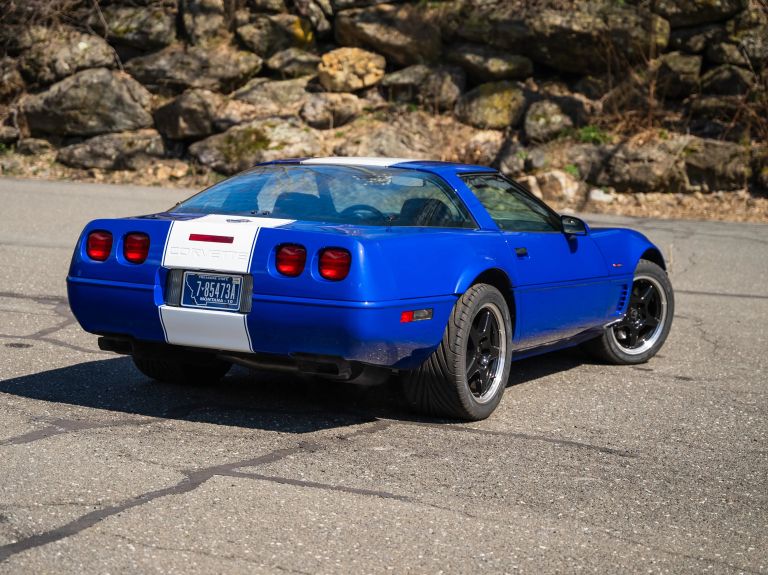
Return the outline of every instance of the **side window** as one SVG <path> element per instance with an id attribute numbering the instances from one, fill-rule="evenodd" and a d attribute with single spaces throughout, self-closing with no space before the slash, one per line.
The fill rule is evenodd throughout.
<path id="1" fill-rule="evenodd" d="M 547 209 L 522 191 L 514 187 L 510 182 L 498 175 L 483 174 L 462 176 L 462 178 L 501 229 L 509 231 L 555 232 L 561 231 L 561 227 L 557 218 Z"/>

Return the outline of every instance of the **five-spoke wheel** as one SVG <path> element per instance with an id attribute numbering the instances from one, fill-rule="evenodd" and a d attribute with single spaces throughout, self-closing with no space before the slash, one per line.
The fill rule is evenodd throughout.
<path id="1" fill-rule="evenodd" d="M 507 342 L 507 334 L 501 312 L 497 306 L 491 303 L 487 303 L 477 312 L 470 329 L 467 343 L 466 362 L 466 377 L 468 386 L 474 397 L 480 403 L 485 403 L 495 396 L 498 386 L 503 384 L 501 377 L 504 371 Z"/>
<path id="2" fill-rule="evenodd" d="M 674 308 L 674 296 L 671 284 L 665 271 L 655 263 L 641 259 L 636 269 L 625 314 L 621 321 L 606 328 L 602 336 L 584 345 L 594 355 L 611 363 L 622 364 L 643 363 L 656 354 L 663 344 L 670 330 Z"/>
<path id="3" fill-rule="evenodd" d="M 495 287 L 485 284 L 475 284 L 466 291 L 455 304 L 440 344 L 430 357 L 417 369 L 407 373 L 402 377 L 403 390 L 406 400 L 417 410 L 434 415 L 471 420 L 480 420 L 489 416 L 501 400 L 509 373 L 511 358 L 512 321 L 506 300 Z"/>

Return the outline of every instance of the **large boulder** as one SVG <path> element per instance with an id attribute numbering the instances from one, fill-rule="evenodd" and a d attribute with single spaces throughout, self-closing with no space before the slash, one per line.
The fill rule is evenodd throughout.
<path id="1" fill-rule="evenodd" d="M 756 80 L 755 76 L 751 71 L 737 66 L 729 65 L 723 65 L 709 71 L 703 75 L 701 81 L 702 91 L 708 94 L 731 95 L 739 95 L 748 93 L 755 85 Z"/>
<path id="2" fill-rule="evenodd" d="M 306 49 L 313 45 L 314 37 L 311 25 L 307 19 L 293 14 L 285 14 L 265 15 L 261 14 L 236 28 L 236 35 L 239 41 L 246 47 L 263 58 L 267 58 L 275 53 L 292 47 Z"/>
<path id="3" fill-rule="evenodd" d="M 531 31 L 525 21 L 525 10 L 521 10 L 526 3 L 512 2 L 504 0 L 489 1 L 471 1 L 463 3 L 462 10 L 456 23 L 455 34 L 458 38 L 476 43 L 485 44 L 506 50 L 512 53 L 522 53 L 532 40 Z M 533 5 L 531 10 L 539 10 L 539 6 Z"/>
<path id="4" fill-rule="evenodd" d="M 173 43 L 175 39 L 175 24 L 177 15 L 175 9 L 159 4 L 151 4 L 147 6 L 130 6 L 118 4 L 111 4 L 102 8 L 102 12 L 106 26 L 107 39 L 115 45 L 126 46 L 144 51 L 149 51 L 165 47 Z M 103 27 L 100 17 L 95 17 L 91 24 L 100 31 Z"/>
<path id="5" fill-rule="evenodd" d="M 326 90 L 337 92 L 351 92 L 375 85 L 383 78 L 386 64 L 385 57 L 356 47 L 344 47 L 330 51 L 323 55 L 318 66 L 318 79 Z"/>
<path id="6" fill-rule="evenodd" d="M 139 129 L 152 126 L 152 117 L 149 112 L 151 97 L 148 91 L 128 75 L 101 68 L 79 72 L 52 86 L 45 92 L 24 97 L 19 107 L 23 121 L 32 134 L 52 134 L 66 136 L 84 136 Z"/>
<path id="7" fill-rule="evenodd" d="M 466 74 L 461 67 L 447 65 L 435 67 L 425 79 L 419 90 L 419 102 L 430 110 L 443 111 L 452 110 L 458 100 L 464 92 L 466 87 Z"/>
<path id="8" fill-rule="evenodd" d="M 457 102 L 455 112 L 458 119 L 463 122 L 478 128 L 487 129 L 502 129 L 517 125 L 523 116 L 526 105 L 526 98 L 521 88 L 510 82 L 494 82 L 481 85 L 463 95 Z"/>
<path id="9" fill-rule="evenodd" d="M 599 184 L 614 187 L 617 191 L 640 192 L 683 192 L 687 187 L 687 179 L 683 154 L 688 138 L 673 138 L 662 141 L 639 142 L 630 140 L 618 146 L 607 162 L 604 172 L 600 175 Z"/>
<path id="10" fill-rule="evenodd" d="M 653 4 L 655 12 L 667 19 L 673 28 L 694 26 L 707 23 L 724 21 L 745 9 L 747 4 L 747 0 L 656 0 Z"/>
<path id="11" fill-rule="evenodd" d="M 459 160 L 460 146 L 468 141 L 475 132 L 470 128 L 459 123 L 449 116 L 435 116 L 422 111 L 415 111 L 391 117 L 385 122 L 366 117 L 361 117 L 347 126 L 341 143 L 334 147 L 333 154 L 345 156 L 382 156 L 455 161 Z"/>
<path id="12" fill-rule="evenodd" d="M 348 123 L 360 114 L 363 108 L 363 101 L 354 94 L 346 93 L 319 93 L 310 95 L 301 110 L 301 116 L 307 124 L 318 129 L 332 129 Z"/>
<path id="13" fill-rule="evenodd" d="M 750 166 L 751 161 L 749 148 L 741 144 L 702 138 L 690 138 L 686 145 L 682 155 L 688 180 L 691 186 L 699 187 L 705 191 L 732 191 L 746 188 L 752 174 Z"/>
<path id="14" fill-rule="evenodd" d="M 574 9 L 564 10 L 545 9 L 532 12 L 526 20 L 532 38 L 525 51 L 533 60 L 563 72 L 580 74 L 601 73 L 615 67 L 642 61 L 654 53 L 662 52 L 668 43 L 670 29 L 667 21 L 643 9 L 634 6 L 614 4 L 585 3 Z"/>
<path id="15" fill-rule="evenodd" d="M 700 74 L 702 63 L 702 57 L 698 55 L 688 55 L 677 52 L 671 52 L 661 57 L 657 74 L 657 93 L 661 99 L 679 99 L 684 98 L 694 92 L 698 91 L 700 79 Z"/>
<path id="16" fill-rule="evenodd" d="M 446 55 L 447 60 L 456 64 L 465 69 L 470 78 L 477 82 L 483 82 L 508 79 L 525 79 L 533 74 L 533 66 L 531 60 L 526 57 L 489 47 L 481 44 L 461 43 L 452 46 Z"/>
<path id="17" fill-rule="evenodd" d="M 201 89 L 191 89 L 156 110 L 154 114 L 155 124 L 160 133 L 170 139 L 179 140 L 198 139 L 214 133 L 214 118 L 226 99 L 223 95 L 207 90 Z"/>
<path id="18" fill-rule="evenodd" d="M 709 61 L 715 64 L 730 64 L 740 66 L 749 67 L 749 59 L 738 45 L 726 42 L 712 43 L 707 47 L 706 56 Z"/>
<path id="19" fill-rule="evenodd" d="M 726 35 L 726 31 L 724 26 L 720 24 L 715 24 L 686 28 L 680 28 L 671 30 L 668 48 L 673 51 L 679 51 L 697 54 L 702 53 L 712 44 L 722 41 Z"/>
<path id="20" fill-rule="evenodd" d="M 312 27 L 320 37 L 327 37 L 331 31 L 331 24 L 329 20 L 333 20 L 334 10 L 330 0 L 299 0 L 294 3 L 295 10 L 309 21 Z"/>
<path id="21" fill-rule="evenodd" d="M 18 68 L 16 59 L 8 57 L 0 58 L 0 104 L 10 101 L 24 90 L 25 85 Z"/>
<path id="22" fill-rule="evenodd" d="M 540 143 L 552 140 L 574 126 L 572 121 L 555 102 L 544 100 L 532 103 L 525 116 L 524 127 L 526 136 L 529 141 Z"/>
<path id="23" fill-rule="evenodd" d="M 284 116 L 293 116 L 297 114 L 308 97 L 306 88 L 311 76 L 307 76 L 294 79 L 275 81 L 260 77 L 254 79 L 234 93 L 234 99 L 251 104 L 260 109 L 262 115 L 259 117 Z"/>
<path id="24" fill-rule="evenodd" d="M 752 154 L 752 164 L 753 180 L 755 187 L 765 193 L 768 193 L 768 147 L 755 147 Z"/>
<path id="25" fill-rule="evenodd" d="M 297 48 L 289 48 L 273 54 L 266 62 L 267 68 L 279 74 L 283 77 L 293 78 L 303 76 L 315 74 L 320 60 L 318 56 L 310 52 Z"/>
<path id="26" fill-rule="evenodd" d="M 269 116 L 271 111 L 244 101 L 230 99 L 212 91 L 201 89 L 193 89 L 185 92 L 180 96 L 156 110 L 154 115 L 156 128 L 166 137 L 173 140 L 194 140 L 206 137 L 214 133 L 226 130 L 233 126 Z"/>
<path id="27" fill-rule="evenodd" d="M 12 144 L 16 142 L 19 138 L 20 134 L 18 129 L 12 126 L 0 125 L 0 144 L 5 145 Z"/>
<path id="28" fill-rule="evenodd" d="M 466 74 L 461 67 L 448 65 L 431 68 L 421 64 L 415 64 L 386 75 L 380 83 L 386 96 L 390 101 L 405 102 L 418 102 L 430 109 L 438 111 L 452 110 L 457 100 L 465 90 L 466 82 Z"/>
<path id="29" fill-rule="evenodd" d="M 187 49 L 182 46 L 174 45 L 149 55 L 130 59 L 125 67 L 128 72 L 153 92 L 162 93 L 178 93 L 190 88 L 203 88 L 212 90 L 229 91 L 241 86 L 250 78 L 258 73 L 261 68 L 262 62 L 260 57 L 250 52 L 237 50 L 228 45 L 220 45 L 213 48 L 194 47 Z"/>
<path id="30" fill-rule="evenodd" d="M 203 46 L 217 43 L 228 36 L 227 24 L 225 16 L 225 0 L 180 0 L 180 4 L 183 26 L 185 34 L 190 43 Z"/>
<path id="31" fill-rule="evenodd" d="M 342 45 L 365 47 L 385 55 L 388 60 L 403 66 L 416 63 L 428 63 L 437 60 L 441 51 L 441 35 L 439 27 L 430 19 L 422 6 L 380 4 L 369 8 L 345 10 L 337 14 L 335 24 L 335 33 L 337 42 Z"/>
<path id="32" fill-rule="evenodd" d="M 21 72 L 28 82 L 39 85 L 50 84 L 84 69 L 104 67 L 113 67 L 115 63 L 115 56 L 111 47 L 100 37 L 90 34 L 85 34 L 70 28 L 48 28 L 34 27 L 28 31 L 33 43 L 23 54 L 19 61 Z"/>
<path id="33" fill-rule="evenodd" d="M 82 168 L 95 168 L 113 170 L 139 170 L 155 159 L 163 158 L 166 152 L 163 140 L 159 133 L 152 129 L 146 129 L 133 132 L 125 132 L 99 135 L 80 143 L 68 146 L 59 150 L 56 160 L 71 167 Z"/>
<path id="34" fill-rule="evenodd" d="M 257 163 L 287 157 L 304 157 L 317 155 L 321 147 L 321 143 L 315 132 L 293 119 L 266 119 L 234 127 L 221 134 L 217 134 L 191 145 L 188 153 L 200 163 L 218 172 L 225 174 L 233 174 L 246 169 Z"/>
<path id="35" fill-rule="evenodd" d="M 416 101 L 421 87 L 432 71 L 428 66 L 421 64 L 415 64 L 385 75 L 380 84 L 388 100 L 400 102 L 411 102 Z"/>

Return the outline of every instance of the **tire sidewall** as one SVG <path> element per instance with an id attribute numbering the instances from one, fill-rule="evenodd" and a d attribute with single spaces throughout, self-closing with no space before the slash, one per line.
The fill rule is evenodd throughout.
<path id="1" fill-rule="evenodd" d="M 469 321 L 463 322 L 456 335 L 456 341 L 452 342 L 456 351 L 456 362 L 455 369 L 457 390 L 460 400 L 468 412 L 476 419 L 485 419 L 496 409 L 503 395 L 511 368 L 513 325 L 510 312 L 506 301 L 500 292 L 492 286 L 485 284 L 480 284 L 477 288 L 477 297 L 471 299 L 469 304 L 460 304 L 465 306 L 466 317 Z M 492 303 L 500 310 L 506 333 L 506 345 L 501 382 L 493 397 L 485 403 L 479 403 L 472 393 L 467 382 L 466 371 L 467 343 L 471 326 L 479 310 L 488 303 Z"/>
<path id="2" fill-rule="evenodd" d="M 664 344 L 671 329 L 675 306 L 673 289 L 667 273 L 658 265 L 647 260 L 640 260 L 635 270 L 633 278 L 633 284 L 637 275 L 651 276 L 656 280 L 665 292 L 667 309 L 661 333 L 657 340 L 652 347 L 643 353 L 634 355 L 626 353 L 617 342 L 610 332 L 614 327 L 608 327 L 603 337 L 606 346 L 611 354 L 615 355 L 618 362 L 626 364 L 636 364 L 645 363 L 659 351 Z"/>

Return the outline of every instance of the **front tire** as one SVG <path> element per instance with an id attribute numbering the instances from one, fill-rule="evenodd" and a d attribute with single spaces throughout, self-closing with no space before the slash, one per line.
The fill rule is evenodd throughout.
<path id="1" fill-rule="evenodd" d="M 420 367 L 404 375 L 401 381 L 405 400 L 417 411 L 431 415 L 475 421 L 487 418 L 497 407 L 504 392 L 510 369 L 511 358 L 512 320 L 505 299 L 497 289 L 488 284 L 476 284 L 458 299 L 451 314 L 441 342 L 438 347 Z"/>
<path id="2" fill-rule="evenodd" d="M 176 358 L 163 358 L 134 355 L 132 357 L 134 364 L 140 372 L 151 379 L 165 383 L 193 385 L 201 385 L 215 383 L 222 379 L 232 367 L 230 363 L 214 359 L 203 361 L 187 361 Z"/>
<path id="3" fill-rule="evenodd" d="M 674 292 L 667 274 L 659 265 L 647 260 L 640 260 L 636 269 L 626 313 L 622 321 L 606 328 L 601 337 L 583 344 L 587 351 L 597 358 L 612 364 L 625 365 L 645 363 L 661 349 L 670 331 L 674 312 Z"/>

